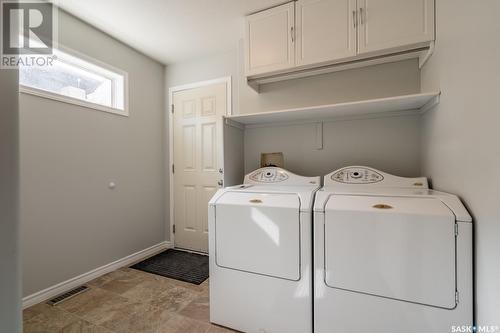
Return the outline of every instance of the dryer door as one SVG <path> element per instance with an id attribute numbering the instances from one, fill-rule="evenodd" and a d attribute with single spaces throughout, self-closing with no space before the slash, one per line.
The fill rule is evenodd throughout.
<path id="1" fill-rule="evenodd" d="M 215 238 L 216 246 L 216 262 L 217 266 L 253 273 L 296 281 L 300 279 L 300 202 L 297 194 L 273 194 L 238 192 L 227 192 L 219 198 L 216 204 Z"/>
<path id="2" fill-rule="evenodd" d="M 455 216 L 441 201 L 431 198 L 420 198 L 334 195 L 327 202 L 325 216 L 325 282 L 329 287 L 395 299 L 451 309 L 456 306 L 455 295 L 456 288 L 455 269 Z"/>

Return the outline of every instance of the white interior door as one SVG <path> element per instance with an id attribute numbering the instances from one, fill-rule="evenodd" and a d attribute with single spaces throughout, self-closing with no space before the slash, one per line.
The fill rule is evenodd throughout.
<path id="1" fill-rule="evenodd" d="M 299 0 L 296 4 L 297 56 L 297 65 L 305 65 L 342 59 L 356 55 L 356 0 Z"/>
<path id="2" fill-rule="evenodd" d="M 358 0 L 359 14 L 359 44 L 358 49 L 360 54 L 421 43 L 434 40 L 434 0 Z"/>
<path id="3" fill-rule="evenodd" d="M 174 92 L 172 97 L 174 108 L 173 118 L 174 193 L 173 198 L 175 234 L 175 246 L 181 248 L 204 252 L 208 252 L 208 202 L 222 184 L 223 150 L 222 118 L 226 113 L 227 107 L 226 84 L 220 83 L 207 86 Z"/>
<path id="4" fill-rule="evenodd" d="M 294 3 L 291 2 L 286 4 L 267 10 L 251 15 L 246 18 L 246 76 L 253 75 L 286 69 L 294 67 L 295 63 L 294 41 Z"/>

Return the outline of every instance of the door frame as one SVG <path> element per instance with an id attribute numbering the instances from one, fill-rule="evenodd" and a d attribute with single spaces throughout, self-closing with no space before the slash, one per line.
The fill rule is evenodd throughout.
<path id="1" fill-rule="evenodd" d="M 166 111 L 168 114 L 168 122 L 165 127 L 168 131 L 168 137 L 169 147 L 167 166 L 169 178 L 169 210 L 168 214 L 169 218 L 168 234 L 166 230 L 166 236 L 169 235 L 170 242 L 173 247 L 175 247 L 175 235 L 173 231 L 174 211 L 175 202 L 174 201 L 174 176 L 172 168 L 174 161 L 174 134 L 172 106 L 173 106 L 173 97 L 174 93 L 186 90 L 208 86 L 221 83 L 225 83 L 226 87 L 226 116 L 232 115 L 232 76 L 228 76 L 210 80 L 200 81 L 178 86 L 170 87 L 168 91 L 168 104 Z M 223 147 L 219 147 L 222 154 L 222 161 L 224 161 L 224 152 Z M 222 142 L 224 142 L 224 132 L 222 132 Z"/>

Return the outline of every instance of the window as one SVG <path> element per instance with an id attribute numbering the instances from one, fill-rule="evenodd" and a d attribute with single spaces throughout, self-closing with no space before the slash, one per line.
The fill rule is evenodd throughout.
<path id="1" fill-rule="evenodd" d="M 75 56 L 60 50 L 54 50 L 55 59 L 50 66 L 20 66 L 20 83 L 22 92 L 28 93 L 69 103 L 75 104 L 103 111 L 124 115 L 128 115 L 126 86 L 127 74 L 103 64 L 96 65 L 96 61 L 83 60 L 83 56 Z"/>

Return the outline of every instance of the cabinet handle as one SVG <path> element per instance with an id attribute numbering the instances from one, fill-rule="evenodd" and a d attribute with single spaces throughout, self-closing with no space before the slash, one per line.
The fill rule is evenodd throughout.
<path id="1" fill-rule="evenodd" d="M 291 38 L 292 43 L 296 42 L 295 41 L 294 27 L 292 26 L 290 30 Z"/>
<path id="2" fill-rule="evenodd" d="M 360 10 L 360 24 L 363 25 L 365 21 L 363 12 L 363 8 L 358 9 Z"/>
<path id="3" fill-rule="evenodd" d="M 356 11 L 352 11 L 353 19 L 353 27 L 356 28 L 357 24 L 357 16 Z"/>

